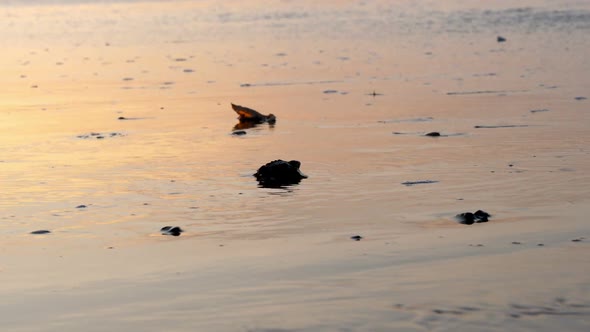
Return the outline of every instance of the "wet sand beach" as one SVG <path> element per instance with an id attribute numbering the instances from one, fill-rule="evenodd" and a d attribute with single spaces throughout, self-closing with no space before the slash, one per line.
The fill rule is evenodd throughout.
<path id="1" fill-rule="evenodd" d="M 463 1 L 276 1 L 52 1 L 8 1 L 0 4 L 1 85 L 0 98 L 0 237 L 0 331 L 587 331 L 590 327 L 590 148 L 590 61 L 590 4 L 583 1 L 498 1 L 482 4 Z M 276 188 L 261 188 L 253 175 L 260 166 L 277 159 L 300 161 L 305 178 L 298 184 Z M 231 103 L 276 115 L 276 123 L 241 127 Z M 489 221 L 462 225 L 455 216 L 480 210 L 490 213 Z M 162 235 L 160 228 L 177 225 L 184 231 L 177 236 Z"/>

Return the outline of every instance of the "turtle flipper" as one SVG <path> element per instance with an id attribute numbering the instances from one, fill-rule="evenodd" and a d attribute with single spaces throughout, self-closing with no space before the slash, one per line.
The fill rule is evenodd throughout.
<path id="1" fill-rule="evenodd" d="M 238 105 L 236 105 L 232 103 L 231 105 L 234 111 L 238 114 L 240 119 L 243 120 L 255 121 L 258 120 L 262 121 L 265 117 L 263 115 L 256 111 L 252 109 Z"/>

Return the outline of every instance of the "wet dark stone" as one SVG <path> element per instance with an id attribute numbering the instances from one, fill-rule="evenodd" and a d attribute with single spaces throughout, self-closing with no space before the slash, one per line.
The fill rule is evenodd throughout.
<path id="1" fill-rule="evenodd" d="M 360 241 L 363 237 L 359 235 L 353 235 L 355 236 L 351 236 L 350 238 L 355 241 Z"/>
<path id="2" fill-rule="evenodd" d="M 426 136 L 433 137 L 438 137 L 442 135 L 438 132 L 430 132 L 424 135 Z"/>
<path id="3" fill-rule="evenodd" d="M 506 38 L 501 36 L 497 36 L 497 42 L 502 43 L 500 42 L 505 42 L 507 39 Z"/>
<path id="4" fill-rule="evenodd" d="M 260 187 L 273 188 L 277 188 L 289 185 L 298 184 L 303 179 L 308 177 L 301 172 L 300 169 L 301 162 L 295 160 L 287 161 L 278 159 L 270 162 L 260 167 L 254 175 L 259 183 Z"/>
<path id="5" fill-rule="evenodd" d="M 233 135 L 239 136 L 244 135 L 248 134 L 247 133 L 246 131 L 242 130 L 235 130 L 237 131 L 233 131 L 232 134 Z"/>
<path id="6" fill-rule="evenodd" d="M 183 231 L 180 227 L 176 226 L 166 226 L 162 228 L 161 229 L 161 233 L 164 235 L 179 236 Z"/>
<path id="7" fill-rule="evenodd" d="M 75 207 L 78 209 L 82 209 L 88 207 L 85 205 L 80 205 Z"/>
<path id="8" fill-rule="evenodd" d="M 30 232 L 30 234 L 39 235 L 44 234 L 48 234 L 52 232 L 48 230 L 38 230 Z"/>
<path id="9" fill-rule="evenodd" d="M 467 212 L 456 215 L 456 218 L 458 222 L 462 224 L 471 225 L 475 223 L 479 223 L 488 222 L 491 215 L 488 213 L 482 210 L 477 210 L 475 213 Z"/>

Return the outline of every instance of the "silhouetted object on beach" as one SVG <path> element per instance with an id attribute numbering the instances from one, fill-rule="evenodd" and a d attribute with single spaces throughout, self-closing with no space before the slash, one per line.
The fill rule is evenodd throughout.
<path id="1" fill-rule="evenodd" d="M 425 135 L 425 136 L 434 137 L 439 137 L 442 135 L 438 132 L 430 132 L 426 134 Z"/>
<path id="2" fill-rule="evenodd" d="M 261 186 L 269 188 L 276 188 L 289 185 L 298 184 L 303 178 L 307 178 L 307 176 L 301 173 L 300 168 L 301 162 L 294 160 L 288 161 L 276 160 L 268 163 L 260 167 L 254 175 Z"/>
<path id="3" fill-rule="evenodd" d="M 245 135 L 248 133 L 244 130 L 234 130 L 232 133 L 232 135 L 238 136 Z"/>
<path id="4" fill-rule="evenodd" d="M 359 235 L 353 235 L 355 236 L 351 236 L 350 238 L 355 241 L 360 241 L 363 237 Z"/>
<path id="5" fill-rule="evenodd" d="M 506 38 L 501 36 L 497 36 L 497 41 L 498 43 L 505 42 L 507 39 Z"/>
<path id="6" fill-rule="evenodd" d="M 48 234 L 52 232 L 48 230 L 37 230 L 35 231 L 30 232 L 30 234 L 37 235 Z"/>
<path id="7" fill-rule="evenodd" d="M 161 227 L 161 232 L 164 236 L 165 235 L 179 236 L 183 231 L 180 227 L 176 226 L 172 227 L 173 226 L 166 226 L 162 228 Z"/>
<path id="8" fill-rule="evenodd" d="M 233 109 L 239 116 L 238 118 L 240 122 L 250 122 L 256 124 L 265 123 L 274 124 L 276 121 L 276 117 L 272 114 L 264 115 L 252 109 L 238 105 L 232 104 L 231 105 Z"/>
<path id="9" fill-rule="evenodd" d="M 408 181 L 400 183 L 406 186 L 412 186 L 422 184 L 430 184 L 437 183 L 440 181 L 432 180 L 420 180 L 416 181 Z"/>
<path id="10" fill-rule="evenodd" d="M 456 215 L 456 219 L 462 224 L 471 225 L 475 223 L 479 223 L 488 222 L 491 216 L 490 214 L 486 212 L 481 210 L 477 210 L 475 213 L 467 212 Z"/>

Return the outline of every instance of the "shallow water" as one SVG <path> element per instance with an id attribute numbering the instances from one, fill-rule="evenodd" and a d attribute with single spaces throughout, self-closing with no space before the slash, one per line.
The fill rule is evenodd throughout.
<path id="1" fill-rule="evenodd" d="M 0 170 L 4 177 L 0 194 L 2 251 L 14 255 L 22 246 L 75 248 L 134 247 L 160 242 L 159 228 L 171 224 L 187 230 L 177 241 L 291 239 L 321 234 L 329 237 L 360 233 L 386 238 L 459 227 L 452 217 L 459 212 L 481 209 L 491 212 L 496 223 L 557 219 L 563 214 L 581 221 L 588 198 L 588 101 L 574 98 L 589 95 L 590 6 L 585 2 L 528 1 L 517 6 L 503 0 L 483 7 L 463 2 L 286 2 L 270 7 L 261 2 L 138 2 L 39 1 L 35 3 L 14 1 L 0 6 L 0 44 L 3 48 L 0 100 Z M 260 189 L 252 175 L 264 163 L 278 158 L 300 160 L 307 178 L 297 185 L 282 189 Z M 230 135 L 236 121 L 230 102 L 277 115 L 277 124 L 248 129 L 245 136 Z M 33 238 L 29 231 L 48 229 L 53 234 Z M 440 131 L 443 137 L 424 137 L 430 131 Z M 406 187 L 403 182 L 437 181 Z M 167 254 L 182 255 L 177 248 L 167 247 Z M 297 298 L 296 308 L 307 302 Z M 498 44 L 498 34 L 508 39 Z M 559 231 L 574 235 L 569 227 Z M 386 278 L 379 273 L 366 278 Z M 15 264 L 9 273 L 19 273 Z"/>

